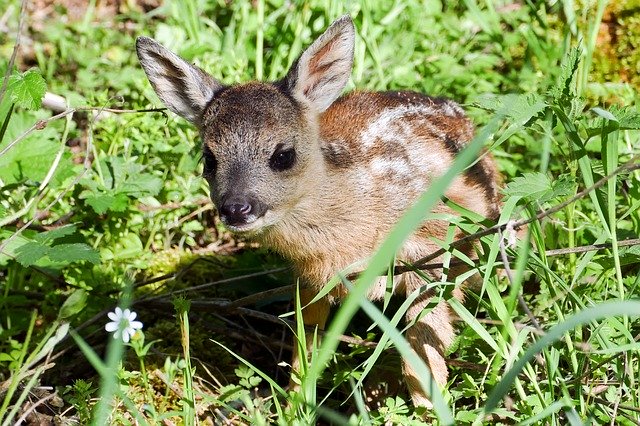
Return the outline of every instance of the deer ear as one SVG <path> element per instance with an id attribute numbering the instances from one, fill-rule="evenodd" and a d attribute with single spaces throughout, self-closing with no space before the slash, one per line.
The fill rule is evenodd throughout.
<path id="1" fill-rule="evenodd" d="M 194 124 L 199 125 L 205 108 L 215 94 L 224 86 L 197 66 L 193 66 L 152 39 L 145 37 L 138 37 L 136 43 L 137 53 L 141 64 L 154 90 L 167 108 Z"/>
<path id="2" fill-rule="evenodd" d="M 311 46 L 307 48 L 291 68 L 282 82 L 287 90 L 298 100 L 308 105 L 314 110 L 319 113 L 325 110 L 338 98 L 348 81 L 352 69 L 355 38 L 355 31 L 353 23 L 349 16 L 345 15 L 334 22 Z"/>

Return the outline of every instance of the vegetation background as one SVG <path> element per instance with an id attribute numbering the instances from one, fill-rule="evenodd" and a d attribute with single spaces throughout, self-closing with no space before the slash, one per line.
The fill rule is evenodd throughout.
<path id="1" fill-rule="evenodd" d="M 420 424 L 424 421 L 446 424 L 640 424 L 640 245 L 639 97 L 640 79 L 640 5 L 639 1 L 569 0 L 468 0 L 296 1 L 0 0 L 0 219 L 0 424 L 13 424 Z M 459 318 L 459 337 L 448 355 L 451 371 L 449 386 L 434 395 L 434 410 L 415 412 L 401 384 L 398 357 L 407 347 L 401 336 L 403 301 L 388 300 L 376 306 L 357 297 L 366 284 L 389 265 L 395 249 L 444 191 L 446 181 L 433 186 L 384 244 L 360 279 L 353 295 L 336 312 L 328 334 L 301 378 L 303 393 L 286 392 L 291 335 L 291 296 L 296 281 L 281 259 L 249 243 L 233 239 L 218 223 L 201 176 L 198 134 L 186 122 L 162 111 L 143 112 L 160 106 L 134 55 L 135 36 L 149 35 L 227 83 L 281 77 L 304 47 L 344 12 L 353 16 L 358 31 L 355 64 L 349 89 L 410 89 L 457 100 L 478 124 L 478 136 L 454 168 L 459 173 L 483 144 L 496 157 L 506 185 L 504 214 L 496 226 L 465 212 L 451 224 L 470 233 L 489 228 L 478 240 L 484 251 L 474 266 L 483 284 L 469 291 L 469 303 L 452 305 Z M 127 345 L 104 332 L 107 314 L 117 306 L 130 307 L 145 326 Z M 527 243 L 508 246 L 508 225 L 529 220 Z M 459 257 L 450 241 L 442 241 L 447 263 Z M 445 274 L 441 297 L 450 294 Z"/>

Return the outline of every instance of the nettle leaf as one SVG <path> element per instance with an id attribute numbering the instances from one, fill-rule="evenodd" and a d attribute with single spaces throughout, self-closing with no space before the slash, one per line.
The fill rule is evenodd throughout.
<path id="1" fill-rule="evenodd" d="M 35 241 L 31 241 L 24 244 L 16 249 L 16 259 L 21 265 L 26 267 L 31 266 L 35 264 L 49 253 L 50 247 L 41 243 Z"/>
<path id="2" fill-rule="evenodd" d="M 13 75 L 9 78 L 8 87 L 12 101 L 21 106 L 28 109 L 39 109 L 45 94 L 46 88 L 46 83 L 42 76 L 35 70 L 29 70 L 24 73 Z"/>
<path id="3" fill-rule="evenodd" d="M 133 197 L 140 197 L 149 195 L 154 196 L 158 194 L 162 188 L 163 184 L 163 180 L 157 177 L 147 173 L 148 174 L 141 174 L 137 176 L 130 176 L 119 189 L 119 192 L 125 193 Z"/>
<path id="4" fill-rule="evenodd" d="M 597 115 L 610 121 L 617 122 L 619 128 L 623 130 L 636 130 L 640 129 L 640 111 L 633 107 L 625 106 L 619 107 L 621 106 L 613 105 L 609 110 L 605 110 L 595 107 L 591 109 Z M 594 120 L 589 123 L 589 130 L 596 133 L 600 132 L 603 121 L 599 120 Z"/>
<path id="5" fill-rule="evenodd" d="M 575 177 L 567 174 L 559 175 L 556 180 L 552 182 L 552 191 L 549 196 L 548 200 L 555 198 L 565 197 L 574 194 L 577 185 Z"/>
<path id="6" fill-rule="evenodd" d="M 68 244 L 61 244 L 51 247 L 48 253 L 49 259 L 54 262 L 67 263 L 71 263 L 79 261 L 88 261 L 94 264 L 98 264 L 100 261 L 100 256 L 98 252 L 88 245 L 83 243 L 70 243 Z"/>
<path id="7" fill-rule="evenodd" d="M 557 101 L 563 101 L 572 98 L 575 92 L 575 86 L 572 82 L 580 61 L 580 49 L 577 47 L 573 47 L 565 56 L 561 65 L 561 73 L 555 86 L 550 90 L 549 94 Z"/>
<path id="8" fill-rule="evenodd" d="M 55 229 L 39 233 L 34 238 L 35 241 L 45 244 L 47 244 L 55 240 L 72 234 L 76 232 L 77 227 L 73 224 L 69 224 Z"/>
<path id="9" fill-rule="evenodd" d="M 521 95 L 509 94 L 504 96 L 488 95 L 484 95 L 478 98 L 474 104 L 479 107 L 488 110 L 506 117 L 510 123 L 508 127 L 496 142 L 496 144 L 502 143 L 537 117 L 546 109 L 548 105 L 541 97 L 534 94 Z"/>
<path id="10" fill-rule="evenodd" d="M 86 198 L 86 203 L 93 208 L 94 212 L 98 214 L 102 214 L 106 213 L 113 204 L 115 200 L 115 197 L 108 195 L 98 195 L 96 196 L 91 196 Z"/>
<path id="11" fill-rule="evenodd" d="M 560 175 L 554 182 L 545 174 L 538 172 L 526 173 L 519 177 L 514 178 L 505 188 L 503 192 L 509 196 L 518 196 L 524 198 L 529 201 L 535 201 L 540 204 L 544 203 L 558 197 L 564 197 L 570 195 L 575 191 L 576 183 L 575 178 L 569 175 Z"/>
<path id="12" fill-rule="evenodd" d="M 118 193 L 114 195 L 101 193 L 101 194 L 87 197 L 86 201 L 93 209 L 98 214 L 103 214 L 108 211 L 121 212 L 126 211 L 129 204 L 129 199 L 126 194 Z"/>
<path id="13" fill-rule="evenodd" d="M 526 173 L 521 176 L 515 178 L 504 188 L 503 192 L 509 196 L 518 196 L 526 198 L 538 198 L 552 190 L 550 179 L 545 174 L 538 172 L 531 173 Z"/>
<path id="14" fill-rule="evenodd" d="M 76 225 L 68 225 L 53 230 L 40 233 L 32 237 L 28 240 L 23 240 L 21 245 L 15 248 L 15 257 L 17 261 L 25 267 L 34 265 L 40 263 L 47 258 L 55 266 L 65 265 L 79 261 L 88 261 L 95 264 L 100 263 L 100 258 L 99 253 L 88 245 L 83 243 L 66 243 L 54 245 L 54 241 L 66 236 L 73 234 L 76 230 Z"/>

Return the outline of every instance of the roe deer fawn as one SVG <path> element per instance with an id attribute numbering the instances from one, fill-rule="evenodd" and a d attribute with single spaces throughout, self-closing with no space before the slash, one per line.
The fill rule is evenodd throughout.
<path id="1" fill-rule="evenodd" d="M 344 16 L 333 23 L 296 61 L 283 79 L 275 82 L 255 82 L 226 86 L 147 37 L 137 38 L 137 50 L 140 61 L 156 93 L 169 109 L 197 126 L 203 141 L 204 175 L 210 185 L 211 197 L 225 226 L 233 232 L 249 235 L 290 260 L 303 284 L 300 303 L 307 305 L 336 272 L 371 255 L 402 214 L 437 177 L 445 173 L 456 155 L 472 137 L 474 128 L 459 106 L 451 101 L 411 92 L 374 92 L 358 91 L 339 97 L 350 76 L 353 60 L 355 30 L 351 18 Z M 406 321 L 418 320 L 406 331 L 406 338 L 415 352 L 425 360 L 438 384 L 445 385 L 448 375 L 443 353 L 454 337 L 448 304 L 441 302 L 425 315 L 418 317 L 434 295 L 434 291 L 427 291 L 418 297 L 406 314 Z M 445 195 L 454 202 L 487 217 L 497 217 L 499 208 L 498 177 L 492 158 L 486 155 L 452 182 Z M 427 220 L 405 243 L 397 255 L 398 259 L 411 263 L 439 248 L 432 238 L 445 240 L 448 225 L 442 220 Z M 346 293 L 345 287 L 336 287 L 328 296 L 302 310 L 305 324 L 324 328 L 331 304 L 340 300 Z M 405 361 L 403 372 L 415 406 L 430 406 L 429 401 L 411 367 Z M 408 295 L 425 284 L 417 274 L 407 273 L 396 278 L 394 291 Z M 385 294 L 385 277 L 369 290 L 368 297 L 374 301 Z M 439 203 L 433 211 L 453 213 L 444 203 Z M 294 354 L 292 369 L 299 368 L 299 356 Z M 462 290 L 456 289 L 453 296 L 462 298 Z M 430 272 L 436 279 L 440 272 Z"/>

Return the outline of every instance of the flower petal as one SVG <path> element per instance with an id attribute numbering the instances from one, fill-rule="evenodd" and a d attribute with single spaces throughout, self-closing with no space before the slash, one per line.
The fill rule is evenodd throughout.
<path id="1" fill-rule="evenodd" d="M 109 312 L 107 315 L 109 316 L 107 317 L 113 321 L 119 321 L 119 318 L 115 312 Z"/>
<path id="2" fill-rule="evenodd" d="M 137 317 L 137 313 L 133 311 L 131 311 L 128 317 L 129 321 L 133 321 Z"/>
<path id="3" fill-rule="evenodd" d="M 134 330 L 139 330 L 143 328 L 143 326 L 142 322 L 138 321 L 131 321 L 130 324 L 130 328 Z"/>
<path id="4" fill-rule="evenodd" d="M 130 339 L 130 335 L 128 331 L 128 329 L 127 329 L 123 331 L 122 339 L 124 343 L 128 343 Z"/>
<path id="5" fill-rule="evenodd" d="M 129 318 L 131 313 L 130 309 L 125 309 L 123 312 L 123 318 L 127 318 L 127 319 Z"/>
<path id="6" fill-rule="evenodd" d="M 113 332 L 117 330 L 118 328 L 118 322 L 117 322 L 113 321 L 115 322 L 110 322 L 105 325 L 105 330 L 108 332 Z"/>
<path id="7" fill-rule="evenodd" d="M 120 307 L 116 307 L 114 311 L 116 316 L 120 318 L 121 318 L 123 313 L 121 308 Z"/>

